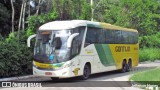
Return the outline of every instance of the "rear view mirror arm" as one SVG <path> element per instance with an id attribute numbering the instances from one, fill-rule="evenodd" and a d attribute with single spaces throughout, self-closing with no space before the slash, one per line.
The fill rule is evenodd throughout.
<path id="1" fill-rule="evenodd" d="M 30 42 L 32 38 L 36 37 L 36 34 L 29 36 L 29 38 L 27 40 L 27 46 L 30 47 Z"/>

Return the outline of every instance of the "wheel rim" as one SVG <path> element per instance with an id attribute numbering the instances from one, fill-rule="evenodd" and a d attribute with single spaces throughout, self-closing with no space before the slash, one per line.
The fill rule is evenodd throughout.
<path id="1" fill-rule="evenodd" d="M 130 72 L 132 68 L 132 64 L 131 60 L 128 64 L 128 69 Z"/>
<path id="2" fill-rule="evenodd" d="M 123 72 L 127 72 L 126 71 L 127 68 L 125 62 L 123 65 Z"/>
<path id="3" fill-rule="evenodd" d="M 88 78 L 89 74 L 89 70 L 88 66 L 85 66 L 84 71 L 84 78 Z"/>

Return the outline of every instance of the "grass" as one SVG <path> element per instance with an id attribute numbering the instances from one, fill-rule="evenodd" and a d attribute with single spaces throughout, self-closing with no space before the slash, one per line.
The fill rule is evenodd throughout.
<path id="1" fill-rule="evenodd" d="M 138 72 L 131 76 L 130 79 L 131 80 L 132 80 L 139 83 L 143 85 L 145 84 L 145 85 L 149 84 L 152 85 L 156 85 L 160 86 L 160 68 L 156 68 L 154 69 L 148 70 L 146 71 Z"/>
<path id="2" fill-rule="evenodd" d="M 144 49 L 140 49 L 139 54 L 139 56 L 140 62 L 147 61 L 149 61 L 160 60 L 160 49 L 158 48 L 142 48 Z"/>

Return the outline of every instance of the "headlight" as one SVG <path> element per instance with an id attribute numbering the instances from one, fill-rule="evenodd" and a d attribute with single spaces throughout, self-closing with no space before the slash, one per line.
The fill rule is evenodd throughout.
<path id="1" fill-rule="evenodd" d="M 33 60 L 32 65 L 35 66 L 35 62 Z"/>

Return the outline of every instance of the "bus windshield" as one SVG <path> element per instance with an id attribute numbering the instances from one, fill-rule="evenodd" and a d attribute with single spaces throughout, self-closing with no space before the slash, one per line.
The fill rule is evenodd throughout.
<path id="1" fill-rule="evenodd" d="M 35 46 L 34 51 L 34 59 L 37 61 L 44 63 L 52 63 L 57 62 L 55 63 L 63 62 L 69 60 L 70 54 L 70 50 L 71 49 L 67 48 L 67 41 L 69 37 L 73 34 L 72 31 L 73 30 L 56 30 L 58 31 L 52 30 L 54 31 L 39 31 L 37 37 Z"/>

